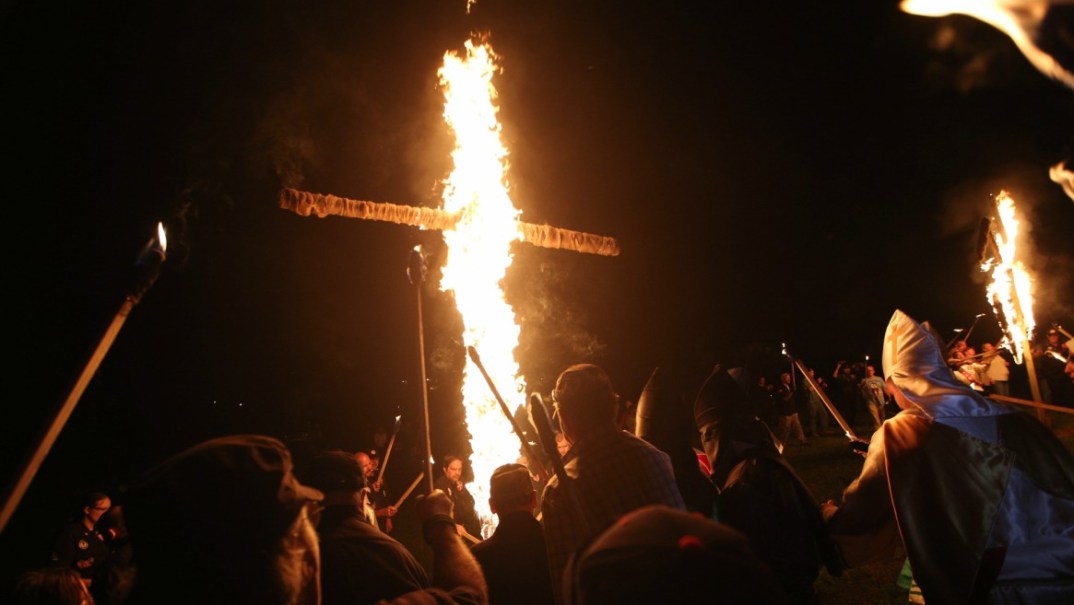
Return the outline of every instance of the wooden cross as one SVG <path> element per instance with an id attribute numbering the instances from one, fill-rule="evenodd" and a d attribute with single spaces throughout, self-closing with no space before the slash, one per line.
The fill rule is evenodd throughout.
<path id="1" fill-rule="evenodd" d="M 328 194 L 319 194 L 287 188 L 280 191 L 279 206 L 302 216 L 316 215 L 321 218 L 332 215 L 369 220 L 385 221 L 418 227 L 425 230 L 445 230 L 454 228 L 460 216 L 441 209 L 350 199 Z M 540 247 L 571 250 L 577 252 L 616 257 L 620 252 L 618 244 L 614 238 L 545 225 L 540 225 L 519 221 L 518 225 L 524 241 Z"/>

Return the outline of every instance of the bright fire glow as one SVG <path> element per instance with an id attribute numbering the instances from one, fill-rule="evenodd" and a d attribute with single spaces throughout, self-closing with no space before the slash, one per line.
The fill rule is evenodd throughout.
<path id="1" fill-rule="evenodd" d="M 998 315 L 1006 320 L 1000 323 L 1005 330 L 1004 337 L 1016 363 L 1021 363 L 1025 344 L 1029 342 L 1035 323 L 1032 307 L 1031 280 L 1023 265 L 1016 255 L 1016 242 L 1019 232 L 1019 221 L 1016 217 L 1014 201 L 1007 192 L 1001 191 L 996 200 L 998 219 L 1001 229 L 993 229 L 991 237 L 998 251 L 996 255 L 982 264 L 981 271 L 991 272 L 992 280 L 987 289 L 987 297 Z"/>
<path id="2" fill-rule="evenodd" d="M 452 292 L 464 325 L 464 345 L 474 347 L 493 382 L 512 410 L 524 398 L 525 388 L 514 355 L 520 332 L 514 312 L 506 301 L 500 283 L 512 261 L 511 242 L 521 239 L 519 213 L 509 196 L 506 174 L 508 153 L 501 140 L 492 76 L 498 71 L 491 47 L 466 41 L 464 57 L 448 51 L 438 74 L 445 99 L 444 118 L 455 134 L 456 147 L 452 154 L 454 169 L 444 185 L 444 210 L 461 213 L 455 228 L 443 232 L 448 251 L 440 288 Z M 495 526 L 488 504 L 489 479 L 495 467 L 518 460 L 520 443 L 479 369 L 468 356 L 463 378 L 462 394 L 473 453 L 471 461 L 475 479 L 471 486 L 485 533 Z"/>
<path id="3" fill-rule="evenodd" d="M 158 222 L 158 241 L 160 245 L 161 250 L 166 252 L 167 248 L 167 242 L 166 233 L 162 222 Z"/>
<path id="4" fill-rule="evenodd" d="M 1052 3 L 1060 5 L 1061 1 L 1037 0 L 903 0 L 899 7 L 906 13 L 930 17 L 941 17 L 953 14 L 960 14 L 972 17 L 989 24 L 1008 35 L 1029 61 L 1042 73 L 1074 88 L 1074 75 L 1069 72 L 1051 55 L 1038 46 L 1035 38 L 1041 35 L 1043 22 Z"/>

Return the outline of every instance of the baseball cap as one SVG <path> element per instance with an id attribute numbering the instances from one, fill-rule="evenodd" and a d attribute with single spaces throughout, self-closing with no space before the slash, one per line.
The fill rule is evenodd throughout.
<path id="1" fill-rule="evenodd" d="M 517 499 L 529 497 L 534 491 L 531 477 L 528 469 L 523 465 L 514 463 L 499 466 L 493 473 L 490 479 L 490 498 L 498 502 L 507 502 Z"/>
<path id="2" fill-rule="evenodd" d="M 787 602 L 769 568 L 757 558 L 746 537 L 735 529 L 695 514 L 660 505 L 649 505 L 627 514 L 571 557 L 564 579 L 564 592 L 570 605 L 637 603 L 677 603 L 695 601 L 698 595 L 719 595 L 724 603 L 782 604 Z"/>
<path id="3" fill-rule="evenodd" d="M 126 500 L 125 515 L 132 542 L 141 559 L 173 558 L 177 552 L 192 551 L 202 558 L 224 563 L 245 553 L 259 552 L 278 543 L 290 528 L 306 502 L 323 500 L 322 492 L 302 484 L 295 478 L 289 449 L 281 442 L 268 436 L 243 434 L 208 440 L 179 453 L 153 468 L 131 490 Z"/>

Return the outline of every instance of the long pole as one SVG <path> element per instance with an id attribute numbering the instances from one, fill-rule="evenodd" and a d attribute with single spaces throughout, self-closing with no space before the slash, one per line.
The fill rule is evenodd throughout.
<path id="1" fill-rule="evenodd" d="M 426 373 L 426 362 L 424 342 L 422 305 L 422 286 L 425 278 L 426 268 L 423 256 L 419 248 L 415 247 L 410 254 L 407 272 L 410 282 L 415 287 L 420 368 L 420 378 L 423 408 L 425 440 L 425 460 L 427 487 L 430 494 L 434 489 L 434 483 L 428 393 L 428 389 Z"/>
<path id="2" fill-rule="evenodd" d="M 844 431 L 846 436 L 852 441 L 862 441 L 854 432 L 849 424 L 837 410 L 825 393 L 808 373 L 808 371 L 798 359 L 792 357 L 793 363 L 801 373 L 809 385 L 820 398 L 831 414 L 836 421 Z"/>
<path id="3" fill-rule="evenodd" d="M 393 448 L 398 432 L 400 426 L 401 416 L 400 414 L 396 419 L 394 426 L 392 435 L 386 448 L 384 456 L 380 464 L 376 481 L 379 484 L 382 480 L 385 472 L 386 466 Z"/>
<path id="4" fill-rule="evenodd" d="M 467 350 L 470 357 L 480 371 L 516 435 L 520 441 L 527 457 L 536 468 L 541 482 L 546 482 L 550 476 L 539 458 L 536 452 L 525 436 L 480 359 L 476 348 L 468 345 Z"/>
<path id="5" fill-rule="evenodd" d="M 166 243 L 162 226 L 158 226 L 159 236 L 149 241 L 139 256 L 135 266 L 136 274 L 126 296 L 71 389 L 46 428 L 11 489 L 0 512 L 0 533 L 2 533 L 24 496 L 44 460 L 54 444 L 84 392 L 109 350 L 131 311 L 158 276 L 160 265 L 164 262 Z"/>

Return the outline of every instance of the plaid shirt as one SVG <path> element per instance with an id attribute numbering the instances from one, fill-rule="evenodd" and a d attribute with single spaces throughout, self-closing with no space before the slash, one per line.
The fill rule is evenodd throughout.
<path id="1" fill-rule="evenodd" d="M 646 442 L 627 432 L 610 428 L 579 439 L 567 454 L 565 469 L 577 496 L 581 510 L 571 506 L 570 497 L 560 485 L 557 476 L 551 479 L 544 490 L 542 500 L 543 527 L 546 540 L 553 587 L 558 602 L 563 603 L 562 578 L 569 558 L 574 551 L 625 514 L 640 507 L 652 504 L 660 504 L 686 510 L 675 480 L 669 456 Z"/>

